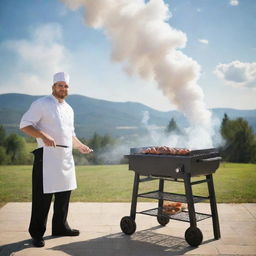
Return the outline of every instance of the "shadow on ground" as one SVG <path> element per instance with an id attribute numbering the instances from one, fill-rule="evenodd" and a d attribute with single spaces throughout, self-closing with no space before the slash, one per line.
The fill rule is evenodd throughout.
<path id="1" fill-rule="evenodd" d="M 24 249 L 32 247 L 31 240 L 25 240 L 14 243 L 8 244 L 1 246 L 0 247 L 0 255 L 3 256 L 8 256 L 15 252 L 20 251 Z"/>
<path id="2" fill-rule="evenodd" d="M 171 236 L 154 232 L 156 228 L 153 228 L 137 232 L 131 236 L 124 235 L 123 233 L 118 233 L 110 235 L 99 237 L 98 238 L 84 241 L 70 243 L 56 246 L 51 248 L 47 248 L 47 256 L 50 250 L 54 256 L 54 251 L 63 252 L 69 255 L 76 256 L 97 256 L 101 255 L 108 256 L 131 256 L 129 255 L 138 256 L 146 256 L 182 255 L 189 251 L 193 250 L 194 248 L 189 246 L 183 238 Z M 20 242 L 6 245 L 0 251 L 0 256 L 10 255 L 15 252 L 31 247 L 31 240 L 25 240 Z M 54 239 L 54 237 L 48 236 L 44 240 Z M 211 242 L 212 240 L 203 242 L 206 243 Z"/>
<path id="3" fill-rule="evenodd" d="M 28 240 L 24 240 L 14 243 L 8 244 L 1 246 L 0 247 L 0 256 L 7 256 L 14 255 L 15 252 L 17 252 L 30 248 L 35 247 L 32 244 L 32 240 L 30 239 L 26 239 Z M 44 240 L 47 240 L 52 239 L 55 237 L 49 236 L 45 237 L 44 236 Z"/>
<path id="4" fill-rule="evenodd" d="M 157 233 L 153 231 L 163 227 L 159 226 L 144 230 L 139 231 L 130 236 L 126 235 L 122 233 L 118 233 L 100 237 L 86 241 L 83 241 L 60 245 L 55 247 L 52 247 L 51 250 L 61 251 L 73 256 L 97 256 L 101 255 L 108 256 L 132 256 L 153 256 L 182 255 L 196 248 L 188 245 L 186 241 L 183 238 Z M 215 239 L 210 239 L 203 242 L 204 245 L 211 242 Z"/>

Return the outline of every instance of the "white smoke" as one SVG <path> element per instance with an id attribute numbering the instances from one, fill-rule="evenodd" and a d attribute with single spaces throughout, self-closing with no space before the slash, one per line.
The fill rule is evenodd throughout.
<path id="1" fill-rule="evenodd" d="M 212 145 L 212 141 L 207 141 L 205 140 L 210 137 L 206 134 L 206 130 L 199 127 L 198 126 L 196 130 L 192 127 L 188 127 L 184 128 L 179 127 L 180 131 L 173 131 L 169 133 L 165 132 L 166 126 L 161 129 L 157 126 L 149 123 L 150 117 L 148 111 L 144 111 L 142 119 L 142 123 L 147 132 L 146 136 L 141 136 L 139 141 L 144 143 L 144 145 L 162 145 L 172 147 L 180 147 L 192 149 L 199 149 L 207 147 L 208 145 Z M 217 131 L 215 130 L 219 130 L 220 124 L 220 120 L 215 117 L 212 121 L 212 128 L 214 132 L 215 137 L 214 146 L 220 146 L 222 143 L 222 141 Z M 198 135 L 199 133 L 203 140 L 198 139 Z"/>
<path id="2" fill-rule="evenodd" d="M 148 111 L 144 111 L 142 114 L 142 118 L 141 122 L 144 129 L 144 131 L 142 134 L 134 135 L 131 139 L 123 138 L 119 139 L 118 143 L 110 147 L 99 155 L 99 158 L 106 164 L 119 163 L 123 156 L 129 154 L 130 148 L 139 147 L 160 146 L 158 145 L 164 146 L 184 148 L 193 149 L 200 149 L 205 148 L 206 141 L 207 135 L 204 134 L 205 130 L 196 130 L 189 127 L 183 129 L 179 132 L 174 131 L 170 133 L 165 132 L 166 127 L 160 127 L 156 125 L 150 123 L 150 116 Z M 217 147 L 225 145 L 223 139 L 218 131 L 220 130 L 221 120 L 214 116 L 212 122 L 212 128 L 214 132 L 213 141 L 213 146 Z M 198 137 L 198 136 L 205 137 L 202 141 Z"/>
<path id="3" fill-rule="evenodd" d="M 212 147 L 211 113 L 207 109 L 203 99 L 204 95 L 202 90 L 197 83 L 200 76 L 200 67 L 198 63 L 191 58 L 182 53 L 179 49 L 185 47 L 187 40 L 186 35 L 182 32 L 171 27 L 167 22 L 171 15 L 167 4 L 162 0 L 151 0 L 146 2 L 142 0 L 61 0 L 73 9 L 81 7 L 85 7 L 85 19 L 87 24 L 93 28 L 102 29 L 106 35 L 112 42 L 112 60 L 124 63 L 124 70 L 132 75 L 137 75 L 143 79 L 151 79 L 157 81 L 158 87 L 169 100 L 176 105 L 178 110 L 182 111 L 186 116 L 190 123 L 189 131 L 193 136 L 192 146 Z"/>

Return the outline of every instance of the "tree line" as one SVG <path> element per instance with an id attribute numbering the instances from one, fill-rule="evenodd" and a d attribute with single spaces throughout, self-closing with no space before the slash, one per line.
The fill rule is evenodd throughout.
<path id="1" fill-rule="evenodd" d="M 35 147 L 36 139 L 29 137 L 24 137 L 14 133 L 7 135 L 5 129 L 0 125 L 0 165 L 5 165 L 12 164 L 16 165 L 25 164 L 33 164 L 33 156 L 31 152 Z M 77 164 L 103 164 L 103 161 L 100 156 L 102 152 L 113 146 L 115 142 L 115 139 L 108 135 L 101 136 L 96 133 L 90 139 L 86 140 L 82 137 L 80 140 L 94 150 L 92 154 L 84 155 L 77 151 L 79 150 L 73 150 L 74 159 Z"/>
<path id="2" fill-rule="evenodd" d="M 15 133 L 12 133 L 8 135 L 6 134 L 5 130 L 1 124 L 0 127 L 0 165 L 9 164 L 31 164 L 33 160 L 33 158 L 32 154 L 28 154 L 28 149 L 27 142 L 25 138 Z"/>
<path id="3" fill-rule="evenodd" d="M 115 145 L 116 141 L 116 139 L 115 139 L 109 135 L 106 135 L 102 136 L 96 133 L 94 133 L 94 135 L 88 140 L 87 140 L 83 138 L 79 138 L 81 142 L 82 142 L 87 145 L 91 148 L 93 149 L 93 153 L 85 155 L 76 150 L 73 150 L 73 154 L 75 163 L 78 164 L 82 165 L 87 164 L 104 164 L 104 159 L 101 158 L 101 154 Z"/>
<path id="4" fill-rule="evenodd" d="M 233 120 L 230 119 L 227 114 L 224 114 L 220 128 L 220 133 L 224 141 L 223 145 L 218 148 L 222 157 L 224 161 L 230 162 L 245 163 L 256 163 L 256 136 L 252 128 L 247 121 L 242 118 L 238 118 Z M 169 133 L 182 134 L 182 130 L 178 126 L 173 117 L 165 130 L 165 133 Z"/>
<path id="5" fill-rule="evenodd" d="M 256 163 L 256 137 L 253 130 L 250 126 L 247 121 L 242 118 L 238 118 L 234 120 L 229 119 L 226 113 L 223 119 L 221 125 L 220 131 L 222 136 L 225 140 L 225 145 L 222 147 L 220 149 L 223 156 L 224 160 L 231 162 L 252 163 Z"/>
<path id="6" fill-rule="evenodd" d="M 224 140 L 224 144 L 219 149 L 224 161 L 232 162 L 251 163 L 256 163 L 256 136 L 252 128 L 244 118 L 239 118 L 232 120 L 225 114 L 221 122 L 220 133 Z M 34 149 L 28 146 L 33 142 L 36 143 L 35 139 L 28 137 L 24 137 L 14 133 L 7 135 L 3 126 L 0 126 L 0 165 L 9 164 L 33 164 L 33 155 L 29 153 Z M 96 133 L 90 139 L 86 140 L 84 138 L 80 138 L 80 140 L 94 150 L 93 154 L 84 155 L 75 150 L 73 152 L 75 163 L 83 165 L 90 164 L 102 164 L 105 162 L 101 157 L 102 153 L 111 149 L 118 143 L 118 140 L 108 135 L 101 136 Z M 182 135 L 182 129 L 179 128 L 173 117 L 168 124 L 164 132 L 167 134 L 174 133 Z"/>
<path id="7" fill-rule="evenodd" d="M 32 159 L 27 153 L 27 146 L 25 138 L 17 134 L 13 133 L 9 135 L 6 135 L 5 129 L 1 125 L 0 127 L 0 164 L 27 164 L 31 163 Z"/>

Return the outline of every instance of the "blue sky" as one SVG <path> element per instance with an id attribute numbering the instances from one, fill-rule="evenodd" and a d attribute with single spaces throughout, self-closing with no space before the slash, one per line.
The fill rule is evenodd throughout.
<path id="1" fill-rule="evenodd" d="M 136 76 L 129 77 L 123 70 L 122 63 L 111 62 L 111 43 L 105 36 L 102 30 L 96 30 L 85 25 L 83 9 L 71 10 L 61 2 L 57 0 L 0 0 L 0 93 L 25 93 L 35 95 L 49 94 L 51 92 L 52 74 L 57 71 L 64 70 L 70 73 L 71 79 L 70 93 L 114 101 L 137 101 L 159 110 L 168 110 L 175 109 L 175 105 L 167 99 L 157 87 L 156 83 L 145 81 Z M 172 15 L 168 22 L 172 27 L 185 33 L 187 37 L 187 46 L 181 51 L 196 61 L 201 67 L 201 76 L 198 82 L 204 93 L 206 107 L 229 107 L 239 109 L 256 109 L 256 0 L 166 0 Z"/>

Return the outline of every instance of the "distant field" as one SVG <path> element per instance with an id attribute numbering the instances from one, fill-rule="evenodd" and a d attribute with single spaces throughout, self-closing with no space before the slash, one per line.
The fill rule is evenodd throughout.
<path id="1" fill-rule="evenodd" d="M 72 194 L 72 201 L 91 202 L 131 202 L 131 197 L 134 172 L 128 170 L 127 165 L 104 165 L 100 166 L 77 166 L 77 173 L 78 188 Z M 217 202 L 234 203 L 256 203 L 256 164 L 245 164 L 223 163 L 214 175 L 214 179 Z M 0 166 L 0 206 L 7 202 L 26 202 L 31 201 L 31 166 Z M 172 192 L 184 193 L 183 183 L 166 182 L 165 189 Z M 147 191 L 156 190 L 158 186 L 156 181 L 141 183 L 140 191 Z M 194 195 L 207 195 L 207 189 L 206 184 L 193 186 Z M 146 199 L 144 201 L 150 201 Z"/>

